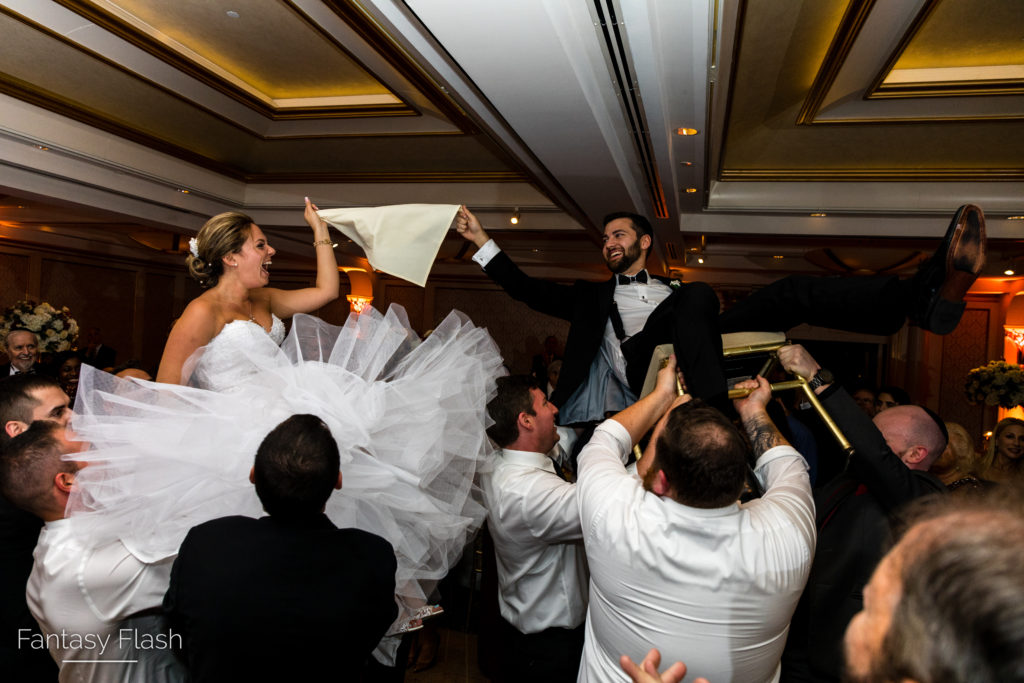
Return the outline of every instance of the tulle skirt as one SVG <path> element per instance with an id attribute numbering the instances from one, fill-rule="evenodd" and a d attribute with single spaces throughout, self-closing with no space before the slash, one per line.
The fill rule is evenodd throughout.
<path id="1" fill-rule="evenodd" d="M 459 313 L 453 312 L 422 343 L 409 326 L 403 309 L 393 306 L 385 316 L 371 308 L 339 328 L 304 314 L 296 316 L 283 346 L 234 342 L 233 361 L 223 368 L 203 368 L 217 390 L 121 379 L 83 365 L 72 427 L 91 447 L 74 458 L 88 463 L 78 474 L 67 512 L 80 537 L 98 543 L 119 539 L 142 559 L 153 561 L 174 555 L 191 526 L 226 515 L 262 516 L 262 509 L 248 478 L 257 447 L 268 432 L 293 413 L 318 415 L 330 428 L 340 447 L 343 487 L 328 500 L 326 513 L 337 526 L 363 529 L 389 540 L 398 555 L 397 593 L 402 610 L 399 622 L 424 605 L 485 518 L 473 477 L 488 463 L 491 448 L 485 434 L 487 401 L 492 398 L 503 361 L 493 340 Z"/>

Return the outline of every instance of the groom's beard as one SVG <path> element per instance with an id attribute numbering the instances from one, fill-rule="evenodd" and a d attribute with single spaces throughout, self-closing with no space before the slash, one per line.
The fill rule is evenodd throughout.
<path id="1" fill-rule="evenodd" d="M 614 274 L 622 273 L 629 269 L 642 255 L 642 251 L 637 241 L 634 244 L 624 250 L 622 256 L 614 264 L 606 259 L 606 263 L 610 271 Z"/>

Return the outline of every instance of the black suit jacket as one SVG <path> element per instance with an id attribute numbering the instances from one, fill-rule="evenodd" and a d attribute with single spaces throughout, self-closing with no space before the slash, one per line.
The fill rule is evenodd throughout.
<path id="1" fill-rule="evenodd" d="M 815 491 L 818 539 L 810 576 L 792 622 L 784 660 L 784 680 L 839 680 L 843 662 L 842 643 L 847 624 L 863 605 L 863 589 L 888 546 L 892 536 L 891 523 L 895 512 L 915 498 L 947 490 L 941 481 L 926 472 L 909 469 L 889 447 L 872 421 L 841 387 L 829 387 L 821 396 L 823 404 L 854 448 L 845 472 Z"/>
<path id="2" fill-rule="evenodd" d="M 323 514 L 299 521 L 274 518 L 227 517 L 207 522 L 190 530 L 174 564 L 164 606 L 171 630 L 184 636 L 183 657 L 194 681 L 265 680 L 356 680 L 363 663 L 396 617 L 395 586 L 396 559 L 391 545 L 382 538 L 357 529 L 337 529 Z"/>
<path id="3" fill-rule="evenodd" d="M 560 407 L 586 379 L 591 365 L 600 348 L 613 303 L 616 281 L 614 277 L 600 282 L 577 280 L 571 285 L 564 285 L 528 276 L 519 269 L 505 252 L 500 252 L 485 266 L 485 272 L 512 297 L 527 304 L 532 309 L 570 322 L 558 384 L 549 400 Z M 668 280 L 654 276 L 667 284 Z"/>
<path id="4" fill-rule="evenodd" d="M 51 374 L 46 367 L 38 363 L 34 363 L 30 371 L 33 374 L 41 374 L 51 376 Z M 0 365 L 0 381 L 11 376 L 11 362 Z"/>
<path id="5" fill-rule="evenodd" d="M 28 609 L 26 598 L 26 586 L 33 564 L 33 553 L 43 523 L 41 519 L 15 507 L 0 495 L 0 671 L 4 672 L 5 680 L 31 682 L 56 681 L 58 669 L 47 649 L 37 650 L 26 647 L 18 647 L 20 629 L 28 629 L 34 634 L 41 634 L 40 629 Z"/>

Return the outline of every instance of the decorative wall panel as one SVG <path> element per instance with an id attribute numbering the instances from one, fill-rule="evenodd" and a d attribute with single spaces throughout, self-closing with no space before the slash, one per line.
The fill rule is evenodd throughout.
<path id="1" fill-rule="evenodd" d="M 960 423 L 975 440 L 976 447 L 980 447 L 985 407 L 972 405 L 967 402 L 964 392 L 964 384 L 968 371 L 988 362 L 989 321 L 990 310 L 982 308 L 969 308 L 964 313 L 960 323 L 956 330 L 943 338 L 939 413 L 945 421 Z"/>
<path id="2" fill-rule="evenodd" d="M 132 347 L 134 321 L 134 308 L 136 271 L 113 267 L 82 264 L 44 258 L 42 262 L 40 293 L 41 298 L 57 307 L 67 306 L 83 332 L 90 327 L 97 327 L 101 329 L 103 341 L 118 351 L 118 359 Z"/>
<path id="3" fill-rule="evenodd" d="M 453 308 L 461 311 L 470 317 L 476 325 L 486 327 L 499 346 L 506 363 L 513 373 L 529 373 L 533 356 L 541 352 L 543 340 L 550 335 L 556 335 L 563 349 L 569 326 L 568 322 L 535 312 L 524 304 L 514 300 L 501 290 L 440 288 L 435 289 L 434 324 L 438 322 Z"/>

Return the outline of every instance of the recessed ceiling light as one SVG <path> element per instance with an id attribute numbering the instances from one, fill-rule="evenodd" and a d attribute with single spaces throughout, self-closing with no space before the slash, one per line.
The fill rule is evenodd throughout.
<path id="1" fill-rule="evenodd" d="M 785 258 L 784 255 L 773 255 L 772 259 L 781 260 Z"/>
<path id="2" fill-rule="evenodd" d="M 1008 269 L 1004 271 L 1004 275 L 1011 276 L 1015 275 L 1015 271 L 1011 269 Z"/>
<path id="3" fill-rule="evenodd" d="M 1008 220 L 1024 220 L 1024 215 L 1016 215 L 1014 216 L 1010 216 L 1006 219 Z"/>
<path id="4" fill-rule="evenodd" d="M 820 212 L 816 212 L 809 215 L 812 217 L 826 217 L 828 213 Z"/>
<path id="5" fill-rule="evenodd" d="M 234 19 L 240 18 L 240 13 L 234 10 L 229 10 L 225 12 L 227 16 Z"/>
<path id="6" fill-rule="evenodd" d="M 177 188 L 177 191 L 184 194 L 190 194 L 190 190 L 189 189 L 181 188 Z"/>
<path id="7" fill-rule="evenodd" d="M 704 262 L 704 258 L 699 256 L 697 260 L 698 264 L 703 264 Z"/>
<path id="8" fill-rule="evenodd" d="M 693 162 L 688 161 L 685 161 L 681 162 L 681 164 L 682 166 L 687 167 L 693 166 Z"/>
<path id="9" fill-rule="evenodd" d="M 518 207 L 516 207 L 510 219 L 510 223 L 514 225 L 518 225 L 520 218 L 520 213 Z"/>
<path id="10" fill-rule="evenodd" d="M 693 128 L 688 128 L 682 127 L 677 129 L 677 134 L 681 136 L 692 136 L 698 134 L 698 130 Z"/>
<path id="11" fill-rule="evenodd" d="M 688 193 L 694 193 L 698 192 L 698 189 L 694 187 L 688 187 L 690 188 L 686 188 L 685 192 Z"/>
<path id="12" fill-rule="evenodd" d="M 49 151 L 50 148 L 46 146 L 40 145 L 33 145 L 35 148 L 41 151 Z"/>

